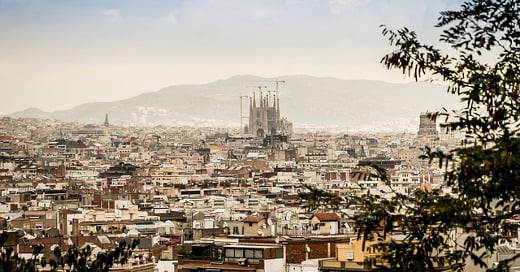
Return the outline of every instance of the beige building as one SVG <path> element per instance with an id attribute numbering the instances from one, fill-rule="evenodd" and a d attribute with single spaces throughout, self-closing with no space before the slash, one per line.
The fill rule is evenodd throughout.
<path id="1" fill-rule="evenodd" d="M 247 237 L 254 236 L 268 236 L 270 233 L 270 229 L 267 224 L 267 222 L 264 217 L 260 216 L 248 216 L 243 220 L 244 226 L 244 228 L 243 235 Z"/>
<path id="2" fill-rule="evenodd" d="M 319 261 L 319 271 L 327 272 L 346 271 L 371 271 L 371 267 L 370 264 L 365 262 L 365 259 L 371 257 L 375 257 L 379 255 L 379 253 L 374 251 L 371 247 L 375 242 L 373 241 L 366 241 L 364 249 L 362 243 L 364 242 L 361 239 L 351 240 L 351 243 L 344 243 L 336 245 L 336 258 L 324 259 Z"/>
<path id="3" fill-rule="evenodd" d="M 335 213 L 316 213 L 311 216 L 310 221 L 311 226 L 312 230 L 311 233 L 318 235 L 332 235 L 339 234 L 339 225 L 340 217 Z"/>
<path id="4" fill-rule="evenodd" d="M 364 248 L 362 239 L 354 239 L 349 243 L 336 244 L 336 258 L 323 259 L 319 261 L 319 272 L 333 272 L 348 271 L 352 272 L 363 271 L 373 271 L 374 267 L 373 268 L 374 263 L 365 261 L 368 259 L 372 259 L 377 260 L 378 257 L 381 256 L 381 252 L 375 249 L 374 246 L 378 243 L 382 242 L 382 240 L 365 241 Z M 438 271 L 455 271 L 452 267 L 446 266 L 437 267 Z M 391 241 L 392 237 L 388 237 L 383 241 L 387 242 Z M 378 265 L 384 263 L 378 262 Z"/>

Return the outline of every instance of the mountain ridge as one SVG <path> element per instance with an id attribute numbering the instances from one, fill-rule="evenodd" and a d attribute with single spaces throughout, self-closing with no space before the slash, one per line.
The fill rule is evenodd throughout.
<path id="1" fill-rule="evenodd" d="M 305 75 L 291 75 L 269 78 L 252 75 L 237 75 L 232 77 L 202 84 L 169 85 L 153 92 L 144 93 L 130 98 L 109 102 L 93 102 L 81 104 L 70 109 L 48 112 L 35 108 L 31 108 L 5 115 L 12 117 L 40 118 L 101 124 L 104 120 L 105 113 L 109 115 L 110 122 L 119 125 L 136 125 L 151 126 L 158 125 L 181 126 L 211 126 L 238 127 L 240 119 L 240 95 L 252 96 L 253 91 L 258 90 L 255 86 L 267 86 L 271 92 L 275 89 L 275 80 L 285 80 L 279 86 L 281 114 L 294 124 L 295 128 L 308 128 L 342 130 L 384 130 L 393 129 L 401 131 L 417 129 L 420 112 L 439 110 L 443 107 L 456 108 L 458 104 L 456 97 L 446 92 L 446 86 L 433 84 L 426 82 L 392 83 L 376 80 L 348 80 L 329 77 L 317 77 Z M 249 103 L 243 100 L 243 115 L 248 116 Z"/>

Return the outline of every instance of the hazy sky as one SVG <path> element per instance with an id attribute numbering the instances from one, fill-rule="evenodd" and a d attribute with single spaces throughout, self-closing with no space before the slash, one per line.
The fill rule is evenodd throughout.
<path id="1" fill-rule="evenodd" d="M 385 24 L 392 28 L 407 26 L 417 31 L 421 39 L 436 43 L 439 31 L 433 27 L 441 10 L 455 9 L 464 1 L 460 0 L 192 0 L 188 1 L 174 0 L 0 0 L 0 114 L 36 107 L 48 111 L 67 109 L 83 103 L 120 100 L 171 85 L 205 83 L 239 74 L 251 74 L 268 77 L 298 74 L 336 77 L 346 79 L 378 79 L 388 81 L 401 81 L 405 78 L 397 72 L 384 70 L 378 60 L 391 49 L 380 33 L 379 25 Z"/>

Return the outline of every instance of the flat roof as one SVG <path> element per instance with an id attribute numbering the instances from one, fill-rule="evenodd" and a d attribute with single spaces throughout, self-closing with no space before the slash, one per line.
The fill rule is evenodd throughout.
<path id="1" fill-rule="evenodd" d="M 275 248 L 281 248 L 281 244 L 274 245 L 270 245 L 264 244 L 263 245 L 259 244 L 237 244 L 235 245 L 225 245 L 222 247 L 227 248 L 239 248 L 254 249 L 258 249 Z"/>
<path id="2" fill-rule="evenodd" d="M 195 269 L 200 268 L 210 269 L 214 269 L 217 271 L 223 270 L 226 271 L 256 271 L 255 267 L 242 266 L 237 264 L 221 263 L 209 263 L 195 262 L 191 262 L 187 261 L 189 262 L 183 262 L 179 265 L 183 267 L 184 268 L 191 268 Z"/>

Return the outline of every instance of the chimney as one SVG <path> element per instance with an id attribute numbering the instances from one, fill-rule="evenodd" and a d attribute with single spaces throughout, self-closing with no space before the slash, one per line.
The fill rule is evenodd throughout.
<path id="1" fill-rule="evenodd" d="M 79 219 L 75 218 L 72 221 L 72 236 L 79 236 L 80 234 L 79 223 Z"/>

